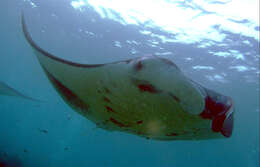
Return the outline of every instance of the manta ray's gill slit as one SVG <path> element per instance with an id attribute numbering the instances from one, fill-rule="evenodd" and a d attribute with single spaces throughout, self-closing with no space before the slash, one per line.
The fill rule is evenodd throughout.
<path id="1" fill-rule="evenodd" d="M 128 94 L 122 93 L 125 91 L 121 89 L 121 87 L 116 91 L 117 87 L 116 89 L 109 89 L 106 87 L 101 86 L 101 88 L 97 90 L 97 94 L 98 92 L 101 96 L 101 98 L 105 104 L 105 110 L 103 111 L 109 112 L 113 112 L 118 114 L 121 113 L 128 113 L 129 111 L 129 106 L 134 107 L 132 106 L 136 107 L 136 103 L 131 100 L 131 97 L 128 97 Z M 112 86 L 116 84 L 117 83 L 112 82 L 111 84 Z M 111 107 L 112 103 L 115 106 Z M 126 104 L 128 105 L 125 105 Z M 116 108 L 113 108 L 114 107 Z M 117 112 L 118 111 L 120 112 Z"/>
<path id="2" fill-rule="evenodd" d="M 65 86 L 57 79 L 50 73 L 44 68 L 44 65 L 43 68 L 49 79 L 53 84 L 57 91 L 61 94 L 64 99 L 65 97 L 65 101 L 69 103 L 75 107 L 77 107 L 81 109 L 81 111 L 88 112 L 89 110 L 89 106 L 85 103 L 74 93 L 68 88 Z"/>
<path id="3" fill-rule="evenodd" d="M 118 112 L 114 111 L 114 109 L 113 109 L 109 106 L 105 105 L 104 107 L 105 107 L 107 112 L 111 112 L 116 113 Z M 111 101 L 108 97 L 104 96 L 103 95 L 103 100 L 107 103 L 111 103 Z M 105 94 L 109 94 L 112 92 L 106 87 L 103 88 Z"/>
<path id="4" fill-rule="evenodd" d="M 106 106 L 105 106 L 107 112 L 109 112 L 118 113 L 111 108 L 112 107 Z"/>
<path id="5" fill-rule="evenodd" d="M 111 117 L 110 118 L 109 120 L 113 123 L 119 126 L 120 127 L 129 127 L 129 126 L 122 123 Z"/>

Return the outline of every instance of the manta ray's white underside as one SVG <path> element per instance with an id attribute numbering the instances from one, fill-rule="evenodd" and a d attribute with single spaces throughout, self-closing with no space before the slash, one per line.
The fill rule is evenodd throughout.
<path id="1" fill-rule="evenodd" d="M 137 135 L 148 138 L 163 140 L 192 140 L 218 138 L 227 137 L 231 136 L 233 120 L 233 111 L 232 102 L 230 98 L 207 89 L 187 78 L 175 64 L 169 60 L 154 56 L 149 56 L 105 64 L 96 64 L 92 65 L 75 63 L 57 57 L 40 48 L 32 39 L 26 27 L 24 19 L 22 16 L 22 24 L 24 35 L 31 46 L 48 78 L 67 104 L 85 117 L 93 122 L 99 127 L 109 130 L 114 130 L 131 133 Z"/>

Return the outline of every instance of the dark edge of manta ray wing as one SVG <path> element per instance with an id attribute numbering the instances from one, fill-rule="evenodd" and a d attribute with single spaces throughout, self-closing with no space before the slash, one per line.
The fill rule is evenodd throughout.
<path id="1" fill-rule="evenodd" d="M 52 59 L 62 63 L 78 67 L 88 68 L 99 67 L 109 64 L 114 64 L 123 62 L 128 63 L 134 59 L 132 59 L 126 60 L 103 64 L 82 64 L 69 61 L 59 58 L 51 54 L 44 50 L 35 43 L 32 38 L 30 34 L 27 29 L 25 22 L 24 15 L 23 11 L 21 14 L 21 18 L 22 28 L 24 35 L 27 41 L 28 41 L 32 48 L 33 48 L 45 56 L 46 56 Z"/>
<path id="2" fill-rule="evenodd" d="M 63 85 L 61 81 L 54 77 L 44 66 L 42 67 L 45 73 L 52 84 L 56 90 L 61 96 L 64 101 L 67 102 L 68 105 L 75 109 L 75 108 L 79 108 L 80 109 L 79 112 L 80 113 L 84 115 L 89 109 L 89 108 L 88 104 L 84 103 L 74 92 L 64 85 Z"/>

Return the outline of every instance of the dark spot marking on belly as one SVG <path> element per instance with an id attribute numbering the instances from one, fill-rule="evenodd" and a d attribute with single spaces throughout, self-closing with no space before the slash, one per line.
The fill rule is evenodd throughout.
<path id="1" fill-rule="evenodd" d="M 142 124 L 143 122 L 143 120 L 140 120 L 135 123 L 139 124 Z"/>
<path id="2" fill-rule="evenodd" d="M 111 117 L 110 118 L 111 123 L 112 122 L 120 127 L 128 127 L 128 126 L 118 121 Z"/>
<path id="3" fill-rule="evenodd" d="M 107 106 L 104 107 L 106 108 L 108 112 L 111 112 L 116 113 L 111 107 Z"/>
<path id="4" fill-rule="evenodd" d="M 151 84 L 139 84 L 138 87 L 141 92 L 158 93 L 157 89 Z"/>
<path id="5" fill-rule="evenodd" d="M 135 78 L 131 78 L 133 84 L 136 85 L 141 92 L 157 93 L 158 93 L 162 92 L 159 90 L 153 85 L 147 81 L 143 80 L 140 80 Z"/>
<path id="6" fill-rule="evenodd" d="M 166 134 L 166 136 L 178 136 L 178 134 L 176 133 L 170 133 Z"/>
<path id="7" fill-rule="evenodd" d="M 106 98 L 108 97 L 103 97 L 103 100 L 106 102 L 111 103 L 110 99 Z"/>
<path id="8" fill-rule="evenodd" d="M 107 92 L 108 94 L 111 93 L 109 89 L 105 87 L 104 89 L 106 94 Z"/>

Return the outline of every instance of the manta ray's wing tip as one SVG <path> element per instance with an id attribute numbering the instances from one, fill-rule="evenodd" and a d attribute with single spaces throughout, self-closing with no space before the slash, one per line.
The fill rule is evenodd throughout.
<path id="1" fill-rule="evenodd" d="M 25 25 L 24 13 L 25 12 L 21 11 L 21 20 L 22 30 L 25 37 L 30 44 L 34 47 L 35 47 L 35 45 L 29 33 L 28 32 L 26 24 Z"/>

